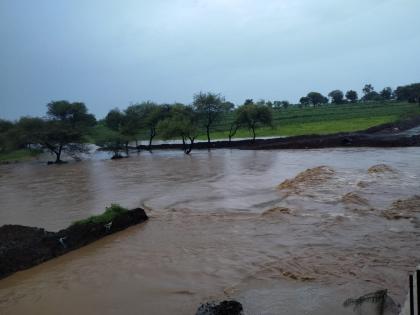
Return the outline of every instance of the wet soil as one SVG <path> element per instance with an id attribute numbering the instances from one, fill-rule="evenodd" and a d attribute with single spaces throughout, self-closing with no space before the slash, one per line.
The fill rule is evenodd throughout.
<path id="1" fill-rule="evenodd" d="M 20 270 L 26 269 L 86 245 L 115 232 L 122 230 L 130 226 L 143 222 L 148 219 L 146 214 L 143 209 L 138 208 L 118 215 L 109 224 L 94 223 L 90 222 L 71 225 L 67 228 L 56 232 L 50 232 L 40 228 L 17 225 L 5 225 L 0 227 L 0 279 Z"/>

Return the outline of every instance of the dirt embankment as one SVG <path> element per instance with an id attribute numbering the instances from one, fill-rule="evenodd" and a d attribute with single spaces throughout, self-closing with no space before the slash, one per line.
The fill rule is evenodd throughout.
<path id="1" fill-rule="evenodd" d="M 148 217 L 143 209 L 139 208 L 119 214 L 111 221 L 106 224 L 89 222 L 72 225 L 65 229 L 55 232 L 49 232 L 39 228 L 16 225 L 5 225 L 0 228 L 0 279 L 20 270 L 26 269 L 58 256 L 59 256 L 93 242 L 108 235 L 122 230 L 130 226 L 146 221 Z"/>
<path id="2" fill-rule="evenodd" d="M 309 135 L 280 138 L 248 140 L 228 141 L 216 141 L 210 143 L 210 148 L 231 148 L 249 150 L 291 149 L 310 149 L 334 147 L 399 147 L 420 146 L 420 135 L 410 136 L 399 134 L 402 131 L 410 129 L 420 125 L 420 116 L 413 119 L 379 125 L 360 132 L 346 133 L 340 133 L 328 135 Z M 151 149 L 182 149 L 182 144 L 162 144 L 160 145 L 152 145 Z M 207 142 L 194 143 L 194 149 L 208 149 L 209 146 Z M 149 146 L 138 146 L 142 150 L 148 150 Z"/>

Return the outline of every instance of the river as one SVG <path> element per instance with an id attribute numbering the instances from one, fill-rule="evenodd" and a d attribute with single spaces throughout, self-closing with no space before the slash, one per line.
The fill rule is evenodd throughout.
<path id="1" fill-rule="evenodd" d="M 202 301 L 235 298 L 244 304 L 246 314 L 353 314 L 352 308 L 343 308 L 342 304 L 345 299 L 385 288 L 397 303 L 402 303 L 407 292 L 408 274 L 420 261 L 420 233 L 418 215 L 420 211 L 420 148 L 372 149 L 366 148 L 344 149 L 258 151 L 223 150 L 195 151 L 188 156 L 178 151 L 143 152 L 118 161 L 106 160 L 103 152 L 96 154 L 90 159 L 75 163 L 47 166 L 40 162 L 0 165 L 0 224 L 17 224 L 37 226 L 56 231 L 75 221 L 100 212 L 112 202 L 129 208 L 144 207 L 151 218 L 148 222 L 108 237 L 83 248 L 25 271 L 20 272 L 0 281 L 0 314 L 193 314 Z M 281 185 L 286 179 L 294 179 Z"/>

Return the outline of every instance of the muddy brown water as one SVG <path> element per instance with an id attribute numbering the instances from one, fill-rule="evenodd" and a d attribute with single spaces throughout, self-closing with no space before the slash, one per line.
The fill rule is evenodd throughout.
<path id="1" fill-rule="evenodd" d="M 90 160 L 58 166 L 46 166 L 38 162 L 0 166 L 0 224 L 21 224 L 57 230 L 76 220 L 101 212 L 112 202 L 128 207 L 144 206 L 151 217 L 150 221 L 99 241 L 86 247 L 28 270 L 17 273 L 0 281 L 0 314 L 193 314 L 201 302 L 214 299 L 236 298 L 243 303 L 247 314 L 353 314 L 352 309 L 343 309 L 342 304 L 347 297 L 356 297 L 385 287 L 397 303 L 402 303 L 406 295 L 408 274 L 420 261 L 420 232 L 418 219 L 420 198 L 420 148 L 382 149 L 341 149 L 264 151 L 215 150 L 193 152 L 190 157 L 176 151 L 133 154 L 131 158 L 117 161 L 103 160 L 103 154 L 96 155 Z M 404 212 L 403 219 L 394 219 L 396 213 Z M 388 167 L 377 167 L 367 171 L 373 166 L 384 164 Z M 286 180 L 296 178 L 281 186 L 277 186 Z M 391 219 L 387 219 L 384 213 L 392 213 Z"/>

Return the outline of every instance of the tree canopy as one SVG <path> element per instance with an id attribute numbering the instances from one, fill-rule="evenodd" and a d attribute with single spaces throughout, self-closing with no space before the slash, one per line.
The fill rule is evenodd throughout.
<path id="1" fill-rule="evenodd" d="M 210 128 L 212 127 L 213 123 L 220 119 L 223 112 L 226 112 L 228 107 L 225 105 L 225 101 L 223 97 L 218 94 L 214 94 L 209 92 L 205 93 L 200 92 L 200 93 L 194 95 L 193 102 L 193 106 L 198 115 L 198 117 L 202 122 L 205 128 L 207 137 L 208 144 L 210 147 Z"/>
<path id="2" fill-rule="evenodd" d="M 268 107 L 263 105 L 251 104 L 248 103 L 241 106 L 237 109 L 237 113 L 236 120 L 237 124 L 242 125 L 248 127 L 248 129 L 252 131 L 253 137 L 253 141 L 255 141 L 256 135 L 256 128 L 263 126 L 271 126 L 272 122 L 272 110 Z"/>
<path id="3" fill-rule="evenodd" d="M 346 92 L 346 98 L 349 102 L 353 103 L 357 102 L 358 98 L 358 94 L 357 92 L 353 90 L 350 90 Z"/>
<path id="4" fill-rule="evenodd" d="M 164 119 L 159 122 L 157 128 L 161 134 L 164 139 L 168 139 L 181 138 L 182 140 L 184 153 L 189 154 L 193 148 L 194 142 L 199 133 L 198 113 L 194 109 L 192 106 L 186 106 L 182 104 L 176 104 L 171 107 L 169 115 Z M 189 145 L 186 144 L 189 139 Z"/>
<path id="5" fill-rule="evenodd" d="M 339 104 L 343 103 L 344 97 L 344 95 L 342 91 L 340 90 L 332 90 L 328 95 L 331 99 L 332 103 Z"/>

